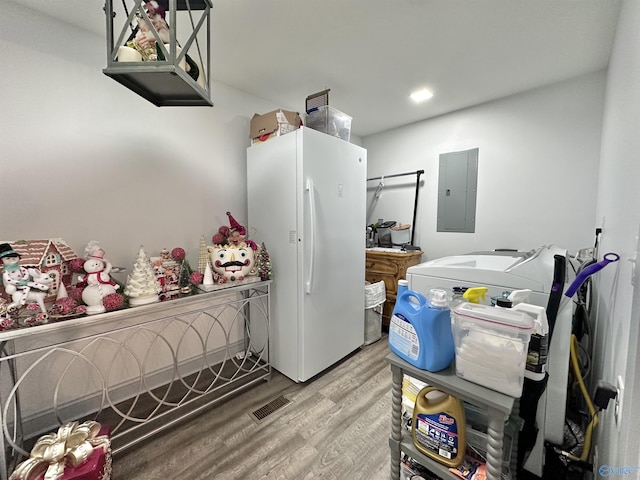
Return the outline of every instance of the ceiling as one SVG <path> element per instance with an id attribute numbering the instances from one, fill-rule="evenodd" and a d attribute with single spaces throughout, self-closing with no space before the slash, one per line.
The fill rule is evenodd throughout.
<path id="1" fill-rule="evenodd" d="M 365 136 L 605 68 L 611 51 L 620 4 L 617 0 L 213 0 L 211 56 L 212 76 L 214 80 L 291 110 L 304 111 L 306 95 L 330 88 L 329 104 L 352 116 L 352 133 Z M 13 0 L 22 5 L 104 36 L 103 0 Z M 417 106 L 407 96 L 418 87 L 428 87 L 435 97 Z"/>

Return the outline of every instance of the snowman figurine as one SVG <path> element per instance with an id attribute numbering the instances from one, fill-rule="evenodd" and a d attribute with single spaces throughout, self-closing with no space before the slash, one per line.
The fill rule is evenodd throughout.
<path id="1" fill-rule="evenodd" d="M 80 280 L 86 281 L 87 285 L 82 292 L 82 300 L 87 306 L 86 314 L 96 314 L 105 312 L 106 310 L 102 300 L 108 295 L 116 292 L 119 287 L 111 278 L 109 274 L 112 268 L 111 263 L 104 258 L 105 251 L 94 244 L 94 248 L 88 247 L 89 253 L 83 267 L 86 273 Z"/>

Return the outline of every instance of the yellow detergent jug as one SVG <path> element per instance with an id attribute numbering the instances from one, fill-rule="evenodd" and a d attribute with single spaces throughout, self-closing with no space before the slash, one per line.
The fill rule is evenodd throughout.
<path id="1" fill-rule="evenodd" d="M 429 457 L 449 467 L 457 467 L 462 461 L 465 455 L 466 443 L 465 435 L 466 429 L 465 413 L 462 401 L 455 397 L 444 392 L 433 386 L 427 386 L 421 390 L 416 398 L 412 424 L 412 437 L 416 448 Z"/>

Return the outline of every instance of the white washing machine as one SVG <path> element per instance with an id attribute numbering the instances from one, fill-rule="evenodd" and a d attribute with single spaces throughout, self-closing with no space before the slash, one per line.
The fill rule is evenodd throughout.
<path id="1" fill-rule="evenodd" d="M 565 265 L 570 265 L 566 250 L 551 245 L 527 252 L 507 251 L 483 252 L 439 258 L 411 267 L 406 271 L 410 289 L 425 294 L 432 288 L 441 288 L 451 292 L 454 287 L 487 287 L 486 303 L 490 304 L 490 297 L 502 296 L 503 292 L 529 288 L 532 292 L 528 302 L 546 308 L 553 285 L 556 255 L 566 258 Z M 538 476 L 542 476 L 544 464 L 544 440 L 560 445 L 563 444 L 568 370 L 570 353 L 570 341 L 573 306 L 572 302 L 563 301 L 558 312 L 551 339 L 547 365 L 549 376 L 546 390 L 539 400 L 536 419 L 539 430 L 535 445 L 524 465 L 524 469 Z M 565 285 L 561 286 L 564 293 L 567 283 L 573 279 L 573 272 L 565 271 Z"/>

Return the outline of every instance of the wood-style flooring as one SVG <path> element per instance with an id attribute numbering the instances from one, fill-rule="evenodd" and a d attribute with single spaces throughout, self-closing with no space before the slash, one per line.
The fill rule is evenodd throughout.
<path id="1" fill-rule="evenodd" d="M 292 480 L 388 480 L 390 475 L 388 438 L 390 433 L 391 389 L 391 371 L 384 359 L 389 351 L 386 334 L 381 340 L 360 349 L 336 365 L 304 384 L 297 384 L 274 370 L 271 380 L 257 385 L 179 426 L 160 434 L 143 444 L 114 457 L 113 478 L 119 480 L 243 480 L 269 479 Z M 292 402 L 269 415 L 260 422 L 255 422 L 250 413 L 282 394 Z"/>

